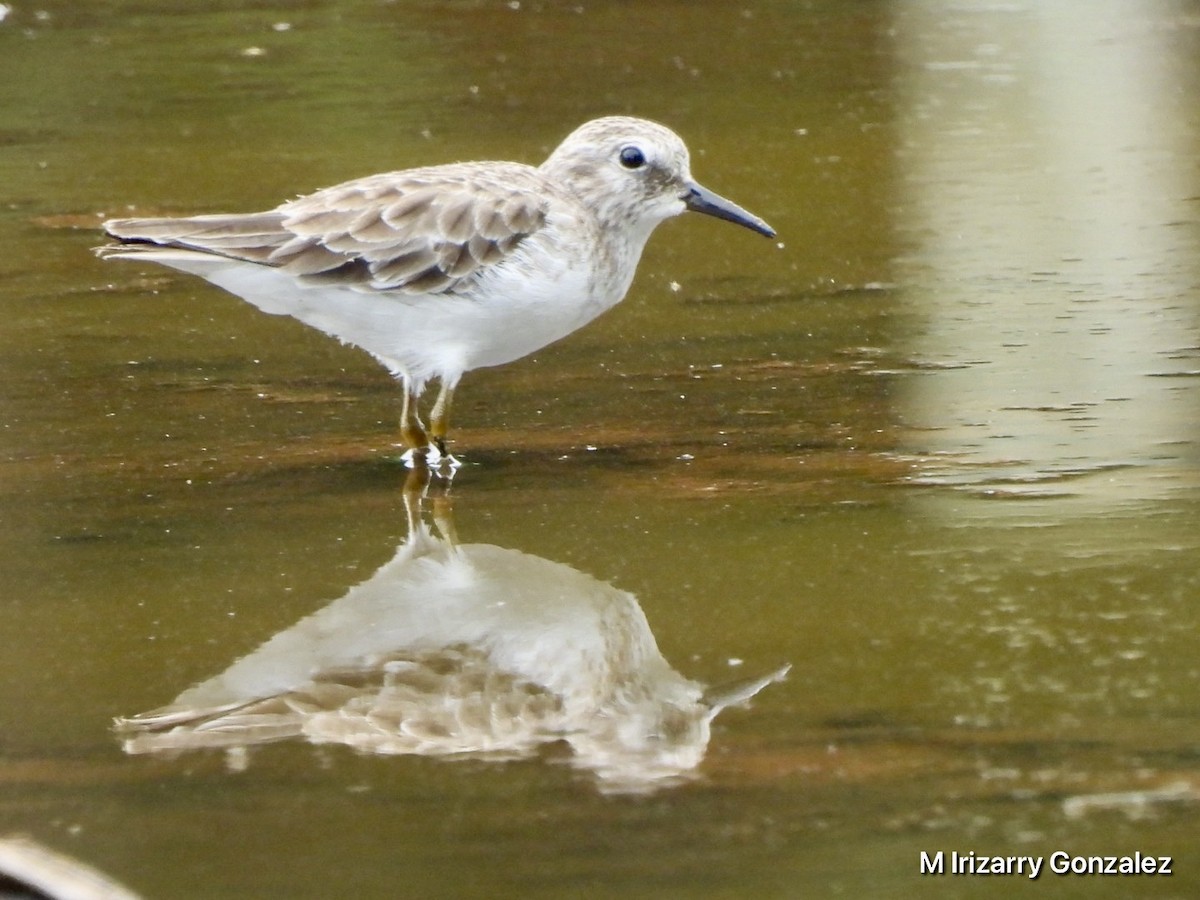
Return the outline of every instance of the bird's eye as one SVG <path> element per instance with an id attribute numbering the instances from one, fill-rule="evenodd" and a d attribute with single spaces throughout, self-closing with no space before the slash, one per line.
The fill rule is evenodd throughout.
<path id="1" fill-rule="evenodd" d="M 637 169 L 642 167 L 647 162 L 644 154 L 637 146 L 626 146 L 620 150 L 619 157 L 620 162 L 626 169 Z"/>

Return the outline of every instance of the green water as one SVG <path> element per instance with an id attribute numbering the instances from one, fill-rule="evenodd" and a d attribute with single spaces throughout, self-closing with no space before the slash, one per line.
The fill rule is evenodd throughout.
<path id="1" fill-rule="evenodd" d="M 1189 897 L 1198 893 L 1200 493 L 1200 22 L 1191 3 L 957 5 L 941 3 L 522 3 L 18 4 L 0 23 L 0 572 L 4 618 L 0 687 L 0 833 L 22 832 L 102 868 L 148 897 L 715 897 L 1056 895 Z M 671 124 L 690 144 L 697 178 L 771 222 L 779 244 L 698 216 L 666 223 L 652 239 L 628 299 L 592 326 L 527 360 L 463 379 L 453 448 L 466 462 L 449 492 L 459 540 L 562 565 L 634 596 L 670 669 L 710 685 L 792 666 L 787 679 L 716 718 L 696 768 L 612 791 L 569 743 L 547 744 L 525 759 L 439 758 L 288 740 L 236 749 L 127 754 L 111 721 L 162 706 L 349 592 L 393 560 L 408 531 L 397 442 L 398 390 L 365 355 L 168 270 L 92 258 L 103 214 L 261 210 L 302 192 L 373 171 L 477 157 L 538 161 L 580 121 L 605 113 L 639 114 Z M 1174 876 L 921 877 L 920 852 L 1175 856 Z"/>

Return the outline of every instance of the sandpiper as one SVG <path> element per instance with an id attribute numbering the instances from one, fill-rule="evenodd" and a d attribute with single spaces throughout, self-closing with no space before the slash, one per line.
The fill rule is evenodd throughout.
<path id="1" fill-rule="evenodd" d="M 646 241 L 659 222 L 690 209 L 772 236 L 776 233 L 763 220 L 693 181 L 686 144 L 674 132 L 658 123 L 631 117 L 606 117 L 587 122 L 568 136 L 539 167 L 512 162 L 465 162 L 378 174 L 332 186 L 260 213 L 113 219 L 103 229 L 119 242 L 99 249 L 101 256 L 143 259 L 197 275 L 272 314 L 286 314 L 371 354 L 403 383 L 401 434 L 409 459 L 447 460 L 447 426 L 453 392 L 465 371 L 511 362 L 568 335 L 620 301 L 627 292 Z M 420 420 L 416 400 L 432 379 L 441 383 L 427 430 Z"/>

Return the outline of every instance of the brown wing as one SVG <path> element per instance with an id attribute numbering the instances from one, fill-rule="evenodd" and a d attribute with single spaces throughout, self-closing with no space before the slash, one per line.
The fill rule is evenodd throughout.
<path id="1" fill-rule="evenodd" d="M 200 216 L 182 219 L 116 220 L 105 224 L 107 232 L 123 241 L 187 248 L 278 267 L 294 274 L 416 293 L 447 291 L 464 279 L 504 258 L 525 238 L 544 227 L 549 199 L 538 190 L 536 170 L 514 164 L 458 164 L 372 176 L 326 189 L 285 204 L 270 212 L 240 216 Z"/>

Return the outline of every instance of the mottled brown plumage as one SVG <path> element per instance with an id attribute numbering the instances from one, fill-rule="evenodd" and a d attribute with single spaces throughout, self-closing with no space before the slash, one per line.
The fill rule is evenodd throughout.
<path id="1" fill-rule="evenodd" d="M 147 249 L 164 246 L 212 253 L 232 259 L 274 266 L 296 276 L 327 275 L 334 281 L 414 294 L 448 291 L 480 269 L 500 262 L 521 240 L 545 226 L 550 198 L 534 192 L 544 187 L 529 177 L 529 168 L 509 163 L 468 163 L 451 168 L 435 167 L 376 175 L 328 188 L 284 204 L 269 212 L 241 216 L 221 215 L 163 219 L 118 219 L 105 223 L 106 232 L 131 243 L 144 242 Z M 119 245 L 125 254 L 132 246 Z"/>

